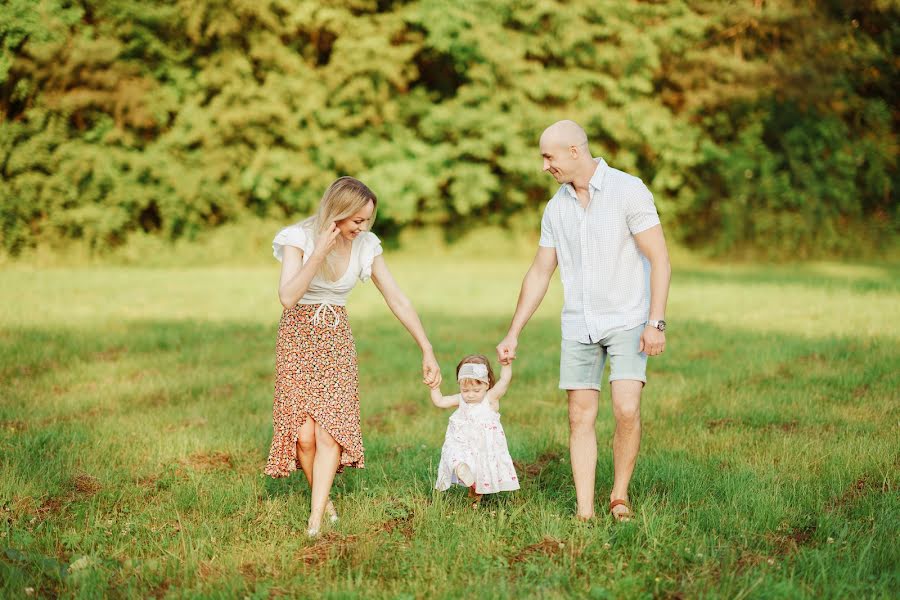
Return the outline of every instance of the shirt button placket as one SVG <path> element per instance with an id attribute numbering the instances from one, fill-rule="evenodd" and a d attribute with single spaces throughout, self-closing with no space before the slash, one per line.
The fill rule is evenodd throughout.
<path id="1" fill-rule="evenodd" d="M 588 342 L 594 342 L 594 338 L 590 315 L 590 283 L 591 264 L 589 251 L 588 234 L 588 220 L 589 218 L 588 209 L 585 209 L 581 225 L 581 239 L 582 293 L 583 313 L 587 332 Z"/>

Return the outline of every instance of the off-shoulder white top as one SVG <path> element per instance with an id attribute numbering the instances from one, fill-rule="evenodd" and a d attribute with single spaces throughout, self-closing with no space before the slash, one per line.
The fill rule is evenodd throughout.
<path id="1" fill-rule="evenodd" d="M 327 304 L 344 306 L 348 295 L 358 281 L 368 281 L 371 276 L 374 257 L 382 253 L 381 243 L 376 235 L 370 232 L 362 232 L 352 242 L 350 261 L 346 271 L 337 281 L 328 281 L 317 274 L 310 283 L 308 290 L 298 302 L 298 304 Z M 303 264 L 306 264 L 313 252 L 315 239 L 313 233 L 297 224 L 279 230 L 273 241 L 273 256 L 282 262 L 284 246 L 295 246 L 303 251 Z"/>

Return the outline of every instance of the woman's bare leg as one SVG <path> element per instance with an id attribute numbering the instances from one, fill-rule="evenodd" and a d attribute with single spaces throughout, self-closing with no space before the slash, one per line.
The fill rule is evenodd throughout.
<path id="1" fill-rule="evenodd" d="M 313 466 L 316 452 L 315 429 L 315 423 L 311 417 L 307 417 L 300 430 L 297 443 L 297 449 L 298 461 L 303 472 L 311 488 L 312 488 Z M 325 512 L 333 522 L 337 520 L 337 513 L 335 508 L 331 499 L 329 499 L 326 505 Z"/>
<path id="2" fill-rule="evenodd" d="M 313 467 L 311 502 L 311 509 L 308 525 L 310 532 L 318 532 L 329 496 L 335 474 L 340 463 L 341 447 L 324 428 L 317 424 L 315 425 L 316 451 Z"/>

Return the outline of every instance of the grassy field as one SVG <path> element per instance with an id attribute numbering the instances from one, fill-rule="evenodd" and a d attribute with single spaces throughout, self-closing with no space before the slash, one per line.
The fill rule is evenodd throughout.
<path id="1" fill-rule="evenodd" d="M 334 496 L 342 521 L 316 542 L 304 538 L 309 492 L 301 476 L 275 481 L 261 475 L 271 436 L 274 337 L 280 312 L 275 293 L 277 263 L 189 268 L 91 267 L 38 269 L 8 263 L 0 273 L 0 497 L 5 520 L 0 536 L 0 592 L 4 596 L 274 597 L 453 598 L 670 598 L 895 597 L 900 587 L 898 468 L 900 464 L 900 321 L 900 272 L 895 266 L 822 264 L 795 267 L 726 267 L 676 259 L 669 311 L 668 351 L 651 361 L 643 405 L 644 440 L 631 492 L 639 518 L 625 525 L 603 517 L 588 525 L 574 521 L 564 394 L 555 388 L 558 363 L 558 283 L 523 335 L 510 393 L 500 408 L 523 489 L 486 500 L 478 511 L 469 510 L 463 490 L 431 491 L 449 413 L 432 407 L 419 376 L 417 350 L 370 284 L 356 289 L 349 307 L 361 360 L 363 427 L 368 469 L 338 476 Z M 388 254 L 395 275 L 419 308 L 449 382 L 458 357 L 471 351 L 489 353 L 505 331 L 529 256 L 511 251 L 486 261 L 442 252 L 424 270 L 421 251 Z M 610 493 L 612 421 L 605 390 L 599 425 L 598 498 Z"/>

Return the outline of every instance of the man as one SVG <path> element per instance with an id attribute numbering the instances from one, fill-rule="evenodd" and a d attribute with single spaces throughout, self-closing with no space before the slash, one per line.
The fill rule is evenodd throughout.
<path id="1" fill-rule="evenodd" d="M 577 500 L 576 516 L 584 521 L 594 516 L 594 489 L 597 454 L 595 422 L 598 411 L 600 381 L 607 355 L 611 366 L 610 382 L 616 427 L 613 444 L 614 478 L 608 510 L 618 521 L 634 517 L 627 493 L 640 445 L 640 396 L 646 380 L 646 358 L 665 351 L 664 316 L 670 279 L 670 265 L 664 236 L 651 193 L 639 179 L 608 166 L 604 160 L 592 158 L 585 132 L 575 121 L 560 121 L 547 128 L 539 139 L 544 168 L 562 185 L 544 209 L 538 253 L 524 278 L 515 313 L 506 336 L 497 347 L 498 358 L 503 365 L 515 359 L 519 334 L 542 301 L 554 271 L 559 264 L 564 294 L 559 388 L 567 390 L 570 428 L 570 453 Z"/>

